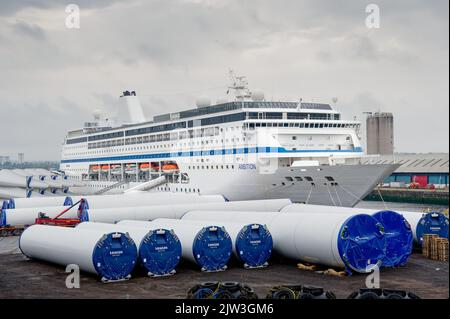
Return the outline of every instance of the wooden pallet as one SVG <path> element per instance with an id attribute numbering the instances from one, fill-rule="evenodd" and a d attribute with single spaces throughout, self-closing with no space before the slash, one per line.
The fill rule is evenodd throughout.
<path id="1" fill-rule="evenodd" d="M 432 260 L 439 260 L 438 247 L 439 242 L 440 238 L 436 236 L 432 238 L 431 243 L 430 256 Z"/>
<path id="2" fill-rule="evenodd" d="M 424 235 L 424 238 L 422 248 L 422 254 L 427 258 L 438 261 L 449 261 L 449 241 L 445 238 L 441 238 L 436 235 L 430 235 Z"/>
<path id="3" fill-rule="evenodd" d="M 423 238 L 422 253 L 426 258 L 431 258 L 432 256 L 432 244 L 434 239 L 439 237 L 437 235 L 427 234 L 425 234 Z"/>
<path id="4" fill-rule="evenodd" d="M 441 261 L 448 262 L 449 260 L 449 243 L 448 239 L 440 238 L 438 241 L 437 246 L 438 244 L 438 260 Z"/>

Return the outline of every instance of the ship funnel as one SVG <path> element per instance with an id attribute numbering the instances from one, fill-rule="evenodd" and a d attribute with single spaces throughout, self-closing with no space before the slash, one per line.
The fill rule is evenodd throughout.
<path id="1" fill-rule="evenodd" d="M 125 102 L 125 105 L 120 105 L 118 116 L 118 120 L 124 123 L 130 124 L 141 123 L 146 121 L 146 119 L 141 105 L 139 99 L 136 95 L 136 91 L 124 91 L 121 97 Z"/>

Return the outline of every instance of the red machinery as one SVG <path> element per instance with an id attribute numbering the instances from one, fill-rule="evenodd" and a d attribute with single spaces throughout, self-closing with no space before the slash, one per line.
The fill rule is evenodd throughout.
<path id="1" fill-rule="evenodd" d="M 78 215 L 79 217 L 84 206 L 85 201 L 86 200 L 82 199 L 81 200 L 77 202 L 68 208 L 63 211 L 58 215 L 54 218 L 51 218 L 45 215 L 45 213 L 39 213 L 39 217 L 35 220 L 35 224 L 49 225 L 65 227 L 74 227 L 81 222 L 79 218 L 61 218 L 61 216 L 79 204 L 78 211 Z"/>

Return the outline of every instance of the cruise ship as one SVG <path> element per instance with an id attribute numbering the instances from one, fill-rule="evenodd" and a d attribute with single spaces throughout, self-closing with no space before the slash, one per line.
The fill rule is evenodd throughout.
<path id="1" fill-rule="evenodd" d="M 262 92 L 251 92 L 246 77 L 231 74 L 231 83 L 227 92 L 233 97 L 212 105 L 205 97 L 198 100 L 196 107 L 178 112 L 157 115 L 150 121 L 146 119 L 135 91 L 125 91 L 120 98 L 123 102 L 115 119 L 103 117 L 98 111 L 94 115 L 94 121 L 85 123 L 83 128 L 67 132 L 62 148 L 60 170 L 71 179 L 82 181 L 86 185 L 71 188 L 71 192 L 87 194 L 118 193 L 151 181 L 158 181 L 150 191 L 155 191 L 212 194 L 220 194 L 229 200 L 244 200 L 288 198 L 295 202 L 342 206 L 354 206 L 378 184 L 399 166 L 394 164 L 363 165 L 362 161 L 365 156 L 360 141 L 360 122 L 343 120 L 339 111 L 329 104 L 298 101 L 267 101 Z"/>

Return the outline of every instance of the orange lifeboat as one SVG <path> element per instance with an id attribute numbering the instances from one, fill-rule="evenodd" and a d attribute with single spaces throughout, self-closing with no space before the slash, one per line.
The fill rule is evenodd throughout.
<path id="1" fill-rule="evenodd" d="M 108 172 L 110 167 L 108 166 L 110 165 L 102 165 L 101 168 L 102 172 Z"/>
<path id="2" fill-rule="evenodd" d="M 164 164 L 162 167 L 162 171 L 165 173 L 173 173 L 179 171 L 179 168 L 177 164 L 173 163 L 167 163 L 169 164 Z"/>
<path id="3" fill-rule="evenodd" d="M 140 171 L 145 172 L 146 172 L 150 170 L 150 164 L 148 163 L 142 163 L 139 165 Z"/>
<path id="4" fill-rule="evenodd" d="M 100 169 L 100 165 L 94 165 L 92 166 L 91 167 L 91 171 L 94 173 L 98 173 Z"/>

